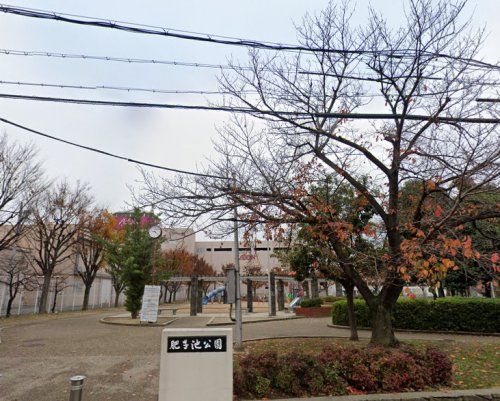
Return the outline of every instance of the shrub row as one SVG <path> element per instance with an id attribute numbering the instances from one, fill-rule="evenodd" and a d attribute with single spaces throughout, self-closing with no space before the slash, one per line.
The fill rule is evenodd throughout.
<path id="1" fill-rule="evenodd" d="M 323 300 L 320 298 L 314 298 L 310 299 L 302 299 L 300 302 L 300 307 L 308 308 L 309 307 L 319 307 L 323 305 Z"/>
<path id="2" fill-rule="evenodd" d="M 345 300 L 345 297 L 329 296 L 325 296 L 321 298 L 324 302 L 333 303 L 341 300 Z"/>
<path id="3" fill-rule="evenodd" d="M 404 329 L 419 330 L 454 331 L 496 333 L 500 332 L 500 299 L 446 297 L 435 300 L 417 299 L 412 300 L 402 299 L 397 301 L 393 315 L 393 323 L 395 328 Z M 339 325 L 348 325 L 347 312 L 347 304 L 344 300 L 332 304 L 332 323 Z M 371 327 L 369 310 L 365 302 L 361 300 L 355 300 L 355 311 L 359 327 Z"/>
<path id="4" fill-rule="evenodd" d="M 448 383 L 452 373 L 452 364 L 445 354 L 434 348 L 422 350 L 407 346 L 393 349 L 371 347 L 359 348 L 350 346 L 346 347 L 325 348 L 317 356 L 295 351 L 279 355 L 276 351 L 268 351 L 258 354 L 249 354 L 235 360 L 234 373 L 234 391 L 237 398 L 268 398 L 288 396 L 311 396 L 357 394 L 382 391 L 390 392 L 410 390 L 419 390 L 429 386 L 435 386 Z"/>

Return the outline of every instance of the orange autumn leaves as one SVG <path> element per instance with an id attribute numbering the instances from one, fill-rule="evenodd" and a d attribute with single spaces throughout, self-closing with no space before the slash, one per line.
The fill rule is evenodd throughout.
<path id="1" fill-rule="evenodd" d="M 401 245 L 402 257 L 402 263 L 398 269 L 404 280 L 409 282 L 413 275 L 418 279 L 425 279 L 432 283 L 436 283 L 443 278 L 450 269 L 457 270 L 458 267 L 454 258 L 466 259 L 479 258 L 481 255 L 472 246 L 472 240 L 470 236 L 466 235 L 459 237 L 453 238 L 440 234 L 431 243 L 423 244 L 421 240 L 423 235 L 417 232 L 415 237 L 403 240 Z"/>

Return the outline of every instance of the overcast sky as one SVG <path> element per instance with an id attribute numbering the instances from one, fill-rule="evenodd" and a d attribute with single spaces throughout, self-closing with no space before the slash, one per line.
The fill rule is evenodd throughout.
<path id="1" fill-rule="evenodd" d="M 192 171 L 211 151 L 211 140 L 215 135 L 215 125 L 228 118 L 223 112 L 154 110 L 43 103 L 0 99 L 0 116 L 65 139 L 100 148 L 133 158 Z M 150 0 L 146 1 L 110 0 L 47 1 L 35 0 L 10 3 L 14 5 L 160 26 L 192 31 L 287 43 L 296 43 L 294 24 L 307 12 L 313 13 L 325 7 L 328 0 L 256 0 L 252 1 L 218 0 Z M 246 51 L 240 48 L 142 35 L 1 14 L 0 19 L 0 49 L 28 50 L 220 64 L 226 63 L 229 58 L 245 60 Z M 217 90 L 216 70 L 158 65 L 129 64 L 109 62 L 0 55 L 0 80 L 54 83 L 77 85 L 104 85 L 186 90 Z M 140 177 L 134 165 L 31 136 L 20 130 L 0 124 L 0 129 L 16 140 L 33 142 L 39 148 L 48 176 L 89 182 L 99 204 L 118 211 L 130 197 L 127 187 Z M 110 100 L 196 104 L 205 104 L 207 97 L 196 95 L 163 95 L 147 93 L 142 94 L 101 90 L 93 91 L 12 86 L 0 83 L 0 93 L 8 93 Z M 467 12 L 474 13 L 474 24 L 478 27 L 486 25 L 489 36 L 482 51 L 482 57 L 495 64 L 500 58 L 498 42 L 500 35 L 500 0 L 471 0 Z M 402 17 L 401 0 L 358 0 L 355 20 L 360 24 L 366 20 L 367 6 L 371 3 L 395 23 Z"/>

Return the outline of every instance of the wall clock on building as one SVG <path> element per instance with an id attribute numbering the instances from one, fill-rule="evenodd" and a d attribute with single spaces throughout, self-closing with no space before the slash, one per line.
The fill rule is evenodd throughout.
<path id="1" fill-rule="evenodd" d="M 160 237 L 162 233 L 161 227 L 159 225 L 155 225 L 149 228 L 149 234 L 151 238 L 155 239 Z"/>

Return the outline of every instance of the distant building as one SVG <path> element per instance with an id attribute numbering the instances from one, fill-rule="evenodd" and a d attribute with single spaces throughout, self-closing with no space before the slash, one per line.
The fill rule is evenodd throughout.
<path id="1" fill-rule="evenodd" d="M 234 264 L 234 243 L 230 241 L 196 241 L 194 230 L 187 228 L 162 228 L 162 235 L 164 239 L 161 246 L 162 250 L 177 249 L 182 249 L 192 254 L 196 254 L 212 266 L 217 274 L 221 274 L 223 265 Z M 64 288 L 57 293 L 56 311 L 73 310 L 80 310 L 83 302 L 84 288 L 83 282 L 78 275 L 78 271 L 82 268 L 82 263 L 75 254 L 63 261 L 56 269 L 48 300 L 48 309 L 52 308 L 55 284 L 64 281 Z M 277 249 L 281 249 L 278 244 L 271 241 L 264 241 L 251 247 L 240 243 L 239 248 L 240 255 L 239 257 L 242 274 L 246 274 L 250 269 L 265 274 L 271 270 L 281 266 L 274 253 Z M 89 309 L 114 306 L 115 294 L 109 274 L 103 268 L 97 275 L 91 290 L 89 302 Z M 36 313 L 39 305 L 40 289 L 31 291 L 22 290 L 15 299 L 12 308 L 12 315 L 21 314 Z M 6 308 L 8 287 L 0 282 L 0 316 L 4 316 Z M 16 251 L 29 252 L 27 241 L 21 240 Z M 127 215 L 124 213 L 121 219 L 122 224 L 126 224 Z M 150 225 L 155 222 L 150 219 L 144 224 Z M 123 293 L 119 299 L 119 304 L 123 304 Z"/>

